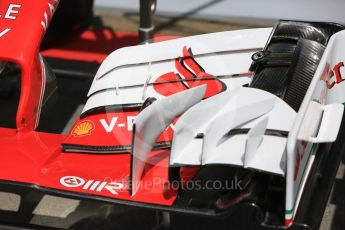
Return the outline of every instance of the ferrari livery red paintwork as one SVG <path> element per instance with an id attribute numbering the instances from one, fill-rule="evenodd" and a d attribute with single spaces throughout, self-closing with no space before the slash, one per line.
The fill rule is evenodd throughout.
<path id="1" fill-rule="evenodd" d="M 135 197 L 131 197 L 129 192 L 126 186 L 129 175 L 130 163 L 130 154 L 112 155 L 96 155 L 64 153 L 61 152 L 61 143 L 65 137 L 61 135 L 34 132 L 18 133 L 15 130 L 0 128 L 0 150 L 3 154 L 0 164 L 0 174 L 1 180 L 5 180 L 12 181 L 15 177 L 15 182 L 20 182 L 38 185 L 44 187 L 71 191 L 80 193 L 91 194 L 111 198 L 153 203 L 154 204 L 171 205 L 176 196 L 174 191 L 166 188 L 164 185 L 167 180 L 168 171 L 164 165 L 168 165 L 168 154 L 161 151 L 155 152 L 152 156 L 156 162 L 161 162 L 161 164 L 147 168 L 147 172 L 143 181 L 143 186 L 141 190 Z M 154 177 L 156 181 L 150 180 Z"/>
<path id="2" fill-rule="evenodd" d="M 176 192 L 166 186 L 168 175 L 168 153 L 164 150 L 152 152 L 152 160 L 161 164 L 149 166 L 142 184 L 143 188 L 132 198 L 127 187 L 130 169 L 130 153 L 115 155 L 94 155 L 67 153 L 62 152 L 61 144 L 66 137 L 62 135 L 35 132 L 39 118 L 39 110 L 41 106 L 44 89 L 45 75 L 39 52 L 40 44 L 50 20 L 58 4 L 59 0 L 41 0 L 37 2 L 29 1 L 14 1 L 7 0 L 2 3 L 1 9 L 9 9 L 4 12 L 0 12 L 0 35 L 0 46 L 1 52 L 0 57 L 1 61 L 10 61 L 19 65 L 22 71 L 21 96 L 17 114 L 17 129 L 0 128 L 0 150 L 2 157 L 0 164 L 0 180 L 39 186 L 47 188 L 65 190 L 92 195 L 96 195 L 110 198 L 152 203 L 152 204 L 171 205 L 176 197 Z M 119 141 L 129 141 L 131 133 L 128 129 Z M 90 140 L 100 143 L 104 140 L 102 136 L 93 135 Z M 127 116 L 133 113 L 119 115 L 127 120 Z M 98 55 L 99 63 L 104 57 Z M 95 129 L 100 130 L 99 123 Z M 120 134 L 122 128 L 117 127 Z"/>
<path id="3" fill-rule="evenodd" d="M 1 3 L 2 7 L 0 22 L 0 48 L 1 52 L 0 57 L 1 61 L 8 61 L 16 63 L 20 66 L 22 73 L 22 77 L 21 96 L 16 119 L 17 127 L 17 131 L 31 131 L 36 128 L 39 117 L 39 111 L 42 101 L 44 89 L 44 74 L 40 57 L 38 53 L 42 39 L 45 33 L 46 28 L 50 21 L 58 4 L 59 0 L 21 1 L 16 1 L 6 0 Z"/>

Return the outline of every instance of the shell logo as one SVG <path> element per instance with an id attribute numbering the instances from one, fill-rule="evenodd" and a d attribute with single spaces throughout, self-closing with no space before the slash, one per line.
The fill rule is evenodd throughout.
<path id="1" fill-rule="evenodd" d="M 93 122 L 91 121 L 84 121 L 77 125 L 72 132 L 72 134 L 74 137 L 78 137 L 87 135 L 91 135 L 92 132 L 95 128 L 95 126 Z"/>

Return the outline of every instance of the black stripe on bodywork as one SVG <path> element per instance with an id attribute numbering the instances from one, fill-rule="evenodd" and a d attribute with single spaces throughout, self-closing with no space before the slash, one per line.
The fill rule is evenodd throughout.
<path id="1" fill-rule="evenodd" d="M 98 113 L 115 112 L 132 111 L 140 111 L 138 110 L 142 107 L 143 103 L 134 103 L 130 104 L 119 104 L 103 106 L 96 107 L 92 109 L 90 109 L 81 114 L 80 117 L 81 119 L 91 115 L 98 114 Z"/>
<path id="2" fill-rule="evenodd" d="M 62 144 L 62 148 L 64 153 L 69 153 L 90 154 L 97 154 L 101 155 L 110 154 L 119 154 L 130 153 L 132 150 L 132 145 L 106 146 L 89 146 L 85 145 L 67 144 Z M 158 142 L 153 146 L 153 150 L 160 150 L 169 149 L 171 148 L 171 144 L 170 140 L 165 142 Z"/>
<path id="3" fill-rule="evenodd" d="M 289 132 L 287 131 L 277 130 L 271 129 L 266 129 L 265 134 L 263 135 L 271 136 L 282 137 L 286 137 L 287 139 Z M 233 129 L 228 132 L 225 136 L 228 137 L 230 137 L 235 135 L 248 134 L 250 130 L 250 128 L 245 128 L 241 129 Z"/>

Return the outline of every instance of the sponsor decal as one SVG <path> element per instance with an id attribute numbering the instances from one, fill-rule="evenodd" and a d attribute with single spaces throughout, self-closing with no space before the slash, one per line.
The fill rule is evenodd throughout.
<path id="1" fill-rule="evenodd" d="M 80 177 L 76 176 L 65 176 L 61 178 L 60 179 L 60 184 L 65 187 L 70 188 L 79 188 L 82 190 L 94 191 L 99 192 L 106 191 L 114 195 L 118 195 L 117 191 L 122 189 L 125 188 L 124 184 L 116 182 L 110 182 L 95 180 L 86 180 Z"/>
<path id="2" fill-rule="evenodd" d="M 285 227 L 288 227 L 292 224 L 293 220 L 293 210 L 286 210 L 285 213 Z"/>
<path id="3" fill-rule="evenodd" d="M 113 116 L 110 120 L 109 119 L 100 119 L 99 121 L 102 126 L 107 133 L 109 133 L 113 132 L 114 128 L 118 127 L 119 128 L 127 128 L 128 131 L 132 131 L 135 118 L 137 117 L 135 116 L 127 116 L 126 118 L 126 122 L 119 122 L 119 118 L 115 116 Z M 106 121 L 109 120 L 109 121 L 110 122 Z"/>
<path id="4" fill-rule="evenodd" d="M 205 84 L 207 85 L 205 97 L 209 97 L 217 94 L 225 90 L 226 88 L 225 84 L 216 78 L 212 79 L 213 75 L 206 72 L 202 66 L 195 60 L 193 56 L 192 49 L 185 46 L 183 49 L 183 57 L 175 58 L 175 65 L 176 71 L 164 74 L 156 79 L 154 86 L 155 91 L 160 94 L 164 96 L 169 96 L 178 92 Z M 164 84 L 160 84 L 161 82 L 165 82 Z"/>
<path id="5" fill-rule="evenodd" d="M 88 120 L 84 121 L 79 124 L 73 129 L 72 134 L 75 137 L 79 137 L 89 135 L 91 135 L 95 127 L 94 123 L 91 121 Z"/>
<path id="6" fill-rule="evenodd" d="M 7 28 L 3 30 L 0 32 L 0 38 L 4 36 L 9 32 L 11 31 L 11 28 Z"/>
<path id="7" fill-rule="evenodd" d="M 7 8 L 2 14 L 0 12 L 0 18 L 6 20 L 16 20 L 18 15 L 20 12 L 21 4 L 9 4 Z M 0 38 L 4 36 L 10 32 L 11 30 L 11 28 L 3 28 L 5 29 L 0 29 Z"/>
<path id="8" fill-rule="evenodd" d="M 125 129 L 129 132 L 132 132 L 133 130 L 133 125 L 135 120 L 137 116 L 127 116 L 124 121 L 122 118 L 120 121 L 120 118 L 116 116 L 114 116 L 110 118 L 108 117 L 105 119 L 100 119 L 99 122 L 103 128 L 106 133 L 112 133 L 116 128 Z M 174 130 L 174 123 L 170 124 L 166 130 L 168 130 L 170 127 L 173 131 Z"/>
<path id="9" fill-rule="evenodd" d="M 296 181 L 299 173 L 300 165 L 302 159 L 307 147 L 308 143 L 309 142 L 303 141 L 302 141 L 298 144 L 297 149 L 297 150 L 295 162 L 294 177 L 294 181 Z"/>
<path id="10" fill-rule="evenodd" d="M 46 31 L 51 20 L 55 12 L 60 0 L 51 0 L 51 1 L 47 3 L 48 10 L 43 14 L 44 19 L 41 22 L 41 26 L 43 27 L 44 31 Z"/>
<path id="11" fill-rule="evenodd" d="M 301 160 L 302 158 L 302 153 L 301 155 L 299 151 L 297 151 L 295 162 L 294 177 L 294 181 L 298 180 L 297 179 L 298 174 Z"/>
<path id="12" fill-rule="evenodd" d="M 60 181 L 61 184 L 66 187 L 73 188 L 78 187 L 84 184 L 85 182 L 85 180 L 79 177 L 73 176 L 68 176 L 61 178 Z"/>
<path id="13" fill-rule="evenodd" d="M 0 14 L 0 18 L 12 20 L 16 20 L 19 13 L 20 7 L 21 9 L 21 4 L 9 4 L 7 8 L 4 13 L 5 14 Z"/>
<path id="14" fill-rule="evenodd" d="M 322 75 L 321 80 L 322 80 L 327 84 L 327 88 L 330 89 L 332 89 L 335 85 L 340 83 L 344 81 L 345 80 L 342 76 L 341 70 L 344 66 L 344 64 L 343 62 L 339 62 L 332 68 L 334 69 L 330 69 L 330 65 L 328 63 L 323 74 Z"/>

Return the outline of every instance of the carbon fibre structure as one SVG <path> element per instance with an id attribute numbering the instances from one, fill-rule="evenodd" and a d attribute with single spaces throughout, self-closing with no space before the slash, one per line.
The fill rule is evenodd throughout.
<path id="1" fill-rule="evenodd" d="M 278 38 L 287 39 L 291 38 L 294 39 L 305 39 L 317 42 L 325 46 L 328 42 L 330 37 L 335 33 L 339 31 L 344 29 L 342 25 L 331 23 L 309 22 L 287 21 L 281 21 L 277 26 L 275 30 L 274 34 L 272 38 L 275 39 L 280 39 Z"/>
<path id="2" fill-rule="evenodd" d="M 312 41 L 307 41 L 302 39 L 298 41 L 296 49 L 296 56 L 293 60 L 290 71 L 288 72 L 288 76 L 291 76 L 283 99 L 297 111 L 298 110 L 312 79 L 314 75 L 321 58 L 324 51 L 324 47 L 320 44 Z"/>
<path id="3" fill-rule="evenodd" d="M 284 21 L 280 21 L 276 26 L 272 34 L 271 39 L 264 50 L 252 55 L 253 63 L 251 69 L 256 71 L 249 87 L 262 89 L 277 95 L 282 98 L 297 111 L 298 110 L 317 68 L 330 36 L 345 28 L 339 24 L 321 23 L 291 22 Z"/>

